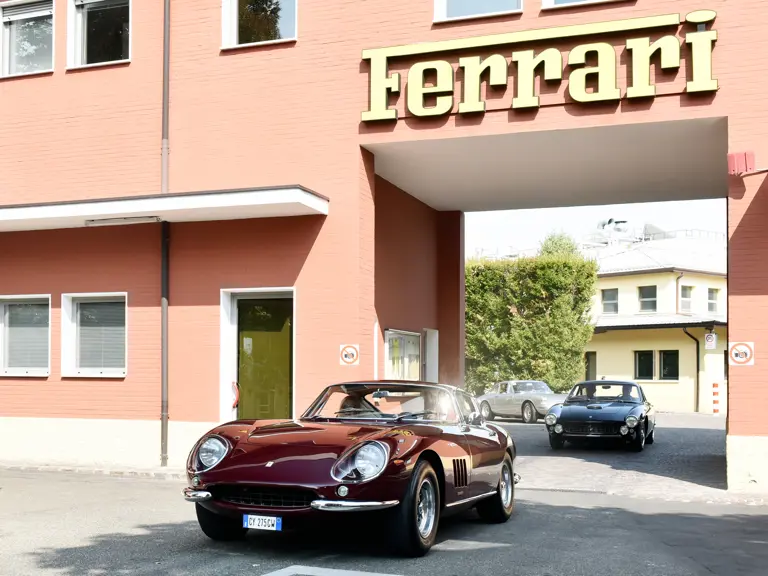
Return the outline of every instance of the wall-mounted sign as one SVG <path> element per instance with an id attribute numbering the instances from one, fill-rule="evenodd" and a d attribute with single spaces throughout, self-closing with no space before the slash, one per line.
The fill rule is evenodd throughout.
<path id="1" fill-rule="evenodd" d="M 713 333 L 707 333 L 705 336 L 705 350 L 715 350 L 717 347 L 717 334 Z"/>
<path id="2" fill-rule="evenodd" d="M 388 71 L 390 62 L 396 59 L 412 60 L 436 54 L 478 52 L 486 53 L 492 48 L 584 38 L 589 42 L 574 46 L 568 53 L 566 63 L 562 52 L 558 48 L 505 50 L 488 56 L 463 55 L 457 61 L 463 83 L 459 89 L 456 84 L 457 71 L 449 60 L 429 58 L 412 64 L 407 72 L 406 111 L 415 117 L 433 117 L 451 113 L 458 98 L 458 114 L 485 112 L 486 104 L 481 95 L 481 82 L 485 76 L 489 86 L 500 87 L 509 86 L 511 67 L 514 63 L 515 94 L 510 103 L 512 109 L 539 108 L 539 97 L 534 89 L 537 73 L 547 82 L 561 82 L 564 78 L 564 68 L 569 66 L 568 93 L 573 100 L 583 103 L 617 101 L 623 98 L 617 81 L 620 56 L 612 43 L 598 41 L 598 37 L 607 34 L 633 34 L 625 43 L 629 62 L 629 86 L 625 93 L 629 99 L 655 97 L 657 88 L 651 82 L 651 61 L 659 56 L 660 67 L 665 70 L 679 69 L 683 50 L 677 32 L 681 22 L 679 13 L 614 21 L 572 25 L 468 38 L 363 50 L 362 59 L 370 62 L 369 81 L 369 109 L 361 114 L 364 122 L 398 119 L 398 111 L 390 106 L 390 94 L 400 94 L 403 85 L 401 73 Z M 690 26 L 684 33 L 684 42 L 687 47 L 689 79 L 684 90 L 688 93 L 712 92 L 718 90 L 718 82 L 713 76 L 712 53 L 718 34 L 706 25 L 716 19 L 716 11 L 700 10 L 686 14 L 685 22 Z M 646 34 L 666 28 L 671 32 L 652 41 L 649 36 L 636 37 L 638 32 Z M 427 75 L 436 79 L 426 85 Z"/>
<path id="3" fill-rule="evenodd" d="M 354 366 L 359 365 L 359 346 L 355 344 L 353 345 L 340 345 L 340 364 L 346 366 Z"/>
<path id="4" fill-rule="evenodd" d="M 754 365 L 754 342 L 737 342 L 729 344 L 729 364 L 732 366 L 750 366 Z"/>

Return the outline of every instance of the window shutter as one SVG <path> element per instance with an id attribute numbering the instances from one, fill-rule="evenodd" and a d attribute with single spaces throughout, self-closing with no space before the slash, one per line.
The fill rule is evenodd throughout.
<path id="1" fill-rule="evenodd" d="M 126 329 L 125 314 L 126 308 L 124 302 L 84 302 L 78 304 L 78 369 L 122 369 L 126 368 L 125 355 Z"/>
<path id="2" fill-rule="evenodd" d="M 17 369 L 47 369 L 49 365 L 49 303 L 18 303 L 20 304 L 6 304 L 6 319 L 7 356 L 5 369 Z"/>
<path id="3" fill-rule="evenodd" d="M 2 8 L 2 16 L 4 21 L 8 21 L 13 20 L 37 16 L 53 15 L 53 0 L 46 0 L 5 7 Z"/>

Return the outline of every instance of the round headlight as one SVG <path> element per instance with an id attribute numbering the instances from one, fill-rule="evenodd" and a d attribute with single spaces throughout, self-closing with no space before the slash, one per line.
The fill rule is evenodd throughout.
<path id="1" fill-rule="evenodd" d="M 634 428 L 637 424 L 639 419 L 635 416 L 631 415 L 625 419 L 626 425 L 630 428 Z"/>
<path id="2" fill-rule="evenodd" d="M 211 437 L 204 441 L 198 451 L 198 458 L 200 462 L 205 469 L 209 469 L 215 466 L 223 459 L 227 452 L 227 448 L 223 441 L 215 437 Z"/>
<path id="3" fill-rule="evenodd" d="M 365 445 L 355 453 L 354 462 L 355 467 L 363 480 L 376 476 L 384 467 L 386 463 L 386 452 L 383 447 L 375 443 L 370 443 Z"/>
<path id="4" fill-rule="evenodd" d="M 546 415 L 545 419 L 545 423 L 550 426 L 554 425 L 557 421 L 557 417 L 553 414 L 552 415 L 551 413 Z"/>

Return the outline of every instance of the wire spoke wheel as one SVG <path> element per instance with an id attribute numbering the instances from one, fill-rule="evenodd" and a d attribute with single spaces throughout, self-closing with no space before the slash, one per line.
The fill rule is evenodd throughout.
<path id="1" fill-rule="evenodd" d="M 419 489 L 417 500 L 417 528 L 420 536 L 425 539 L 429 537 L 434 527 L 436 515 L 436 504 L 435 489 L 432 483 L 429 479 L 424 479 Z"/>

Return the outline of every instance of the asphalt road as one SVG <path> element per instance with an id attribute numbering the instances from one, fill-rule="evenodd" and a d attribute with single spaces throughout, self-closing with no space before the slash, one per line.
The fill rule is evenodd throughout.
<path id="1" fill-rule="evenodd" d="M 673 473 L 660 475 L 674 442 L 671 429 L 641 455 L 598 449 L 554 456 L 541 443 L 541 426 L 510 425 L 520 445 L 523 483 L 518 485 L 516 513 L 506 525 L 485 525 L 472 513 L 442 523 L 437 544 L 428 556 L 419 560 L 391 558 L 381 540 L 372 538 L 366 527 L 354 526 L 352 516 L 344 516 L 349 525 L 328 525 L 322 533 L 278 534 L 252 533 L 244 543 L 222 544 L 207 540 L 198 529 L 192 505 L 182 501 L 179 482 L 137 478 L 128 479 L 86 474 L 0 470 L 0 575 L 222 575 L 277 576 L 351 576 L 355 574 L 468 576 L 472 575 L 537 576 L 705 576 L 765 576 L 768 563 L 768 506 L 714 503 L 706 494 L 701 498 L 637 498 L 620 492 L 627 486 L 625 472 L 633 482 L 686 482 L 706 491 L 718 489 L 690 481 L 697 474 Z M 560 472 L 570 470 L 571 477 L 554 479 L 536 474 L 559 463 Z M 601 480 L 581 486 L 591 467 L 604 473 Z M 704 447 L 688 446 L 681 457 L 711 450 Z M 671 444 L 662 450 L 662 437 Z M 694 465 L 702 459 L 688 458 Z"/>

